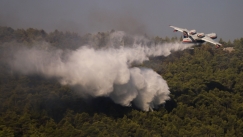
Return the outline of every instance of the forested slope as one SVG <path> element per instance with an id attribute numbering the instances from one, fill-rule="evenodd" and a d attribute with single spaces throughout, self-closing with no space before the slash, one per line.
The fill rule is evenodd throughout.
<path id="1" fill-rule="evenodd" d="M 83 99 L 73 91 L 71 87 L 61 85 L 56 79 L 43 77 L 36 75 L 24 75 L 12 71 L 7 66 L 4 58 L 8 56 L 6 51 L 0 49 L 0 136 L 68 136 L 139 136 L 211 136 L 243 136 L 243 74 L 243 38 L 229 42 L 220 41 L 225 47 L 229 46 L 233 46 L 235 50 L 230 53 L 221 49 L 213 49 L 210 44 L 205 44 L 192 50 L 190 49 L 173 53 L 167 57 L 155 57 L 145 62 L 142 66 L 154 69 L 157 72 L 166 80 L 171 92 L 171 99 L 154 111 L 145 112 L 133 107 L 124 107 L 114 103 L 109 98 L 103 97 L 92 99 Z M 76 49 L 81 45 L 89 44 L 90 40 L 94 42 L 97 48 L 104 46 L 107 41 L 108 32 L 80 36 L 75 33 L 55 31 L 47 34 L 44 30 L 30 29 L 19 29 L 15 30 L 8 27 L 0 27 L 0 47 L 14 45 L 17 49 L 18 44 L 23 44 L 29 46 L 39 42 L 48 42 L 54 47 L 66 49 Z M 172 42 L 178 38 L 161 38 L 151 38 L 155 43 Z M 128 38 L 125 42 L 130 42 Z"/>

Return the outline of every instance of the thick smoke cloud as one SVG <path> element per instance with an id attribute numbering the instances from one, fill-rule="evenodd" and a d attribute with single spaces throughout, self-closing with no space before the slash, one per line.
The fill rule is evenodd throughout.
<path id="1" fill-rule="evenodd" d="M 94 30 L 98 30 L 101 28 L 100 25 L 104 31 L 112 29 L 121 30 L 131 34 L 145 34 L 149 32 L 146 25 L 139 19 L 138 15 L 136 16 L 131 14 L 131 12 L 129 11 L 122 13 L 118 13 L 107 11 L 103 9 L 103 10 L 96 9 L 95 11 L 91 11 L 89 15 L 89 21 L 90 27 L 91 29 L 91 25 Z"/>
<path id="2" fill-rule="evenodd" d="M 98 3 L 93 1 L 78 1 L 74 2 L 64 1 L 58 3 L 49 1 L 44 2 L 42 1 L 37 1 L 25 0 L 25 2 L 16 1 L 14 2 L 7 1 L 2 0 L 0 3 L 0 26 L 6 26 L 11 27 L 15 29 L 20 28 L 25 28 L 23 29 L 32 28 L 43 29 L 48 32 L 51 32 L 55 30 L 64 31 L 75 32 L 83 35 L 87 33 L 91 33 L 108 31 L 112 29 L 117 30 L 122 30 L 132 34 L 138 34 L 153 33 L 148 28 L 148 26 L 142 18 L 145 15 L 139 11 L 135 12 L 134 8 L 126 5 L 126 9 L 123 8 L 119 10 L 117 8 L 111 9 L 113 6 L 111 5 L 106 8 L 100 5 L 107 2 L 102 2 L 98 1 Z M 110 4 L 112 3 L 116 5 L 121 2 L 117 2 L 113 3 L 111 0 Z M 123 4 L 123 2 L 120 3 Z"/>
<path id="3" fill-rule="evenodd" d="M 75 50 L 68 50 L 56 49 L 52 47 L 47 43 L 40 44 L 31 48 L 23 47 L 17 50 L 12 53 L 13 57 L 9 63 L 13 70 L 27 75 L 34 74 L 38 74 L 50 78 L 57 78 L 61 84 L 75 87 L 76 91 L 82 95 L 87 95 L 95 97 L 104 96 L 109 97 L 116 103 L 126 106 L 130 106 L 132 103 L 142 110 L 147 111 L 151 108 L 153 108 L 163 103 L 169 99 L 169 88 L 165 80 L 152 69 L 147 68 L 131 67 L 135 64 L 140 64 L 149 59 L 150 56 L 168 56 L 173 51 L 183 50 L 191 46 L 189 45 L 183 45 L 179 43 L 174 43 L 160 44 L 156 45 L 152 43 L 148 44 L 150 41 L 143 37 L 133 37 L 133 42 L 129 45 L 124 45 L 124 40 L 125 34 L 122 32 L 114 32 L 111 36 L 106 48 L 99 49 L 95 49 L 90 45 L 82 46 Z"/>

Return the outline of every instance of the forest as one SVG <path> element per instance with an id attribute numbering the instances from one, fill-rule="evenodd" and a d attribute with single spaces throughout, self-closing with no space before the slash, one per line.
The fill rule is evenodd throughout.
<path id="1" fill-rule="evenodd" d="M 0 137 L 20 137 L 24 136 L 39 137 L 55 137 L 59 136 L 66 137 L 78 136 L 83 137 L 130 137 L 161 137 L 200 137 L 198 136 L 217 137 L 221 136 L 230 137 L 236 137 L 243 136 L 243 51 L 243 38 L 233 40 L 227 42 L 221 39 L 219 41 L 225 47 L 218 49 L 213 48 L 211 44 L 206 43 L 201 46 L 197 46 L 192 49 L 186 49 L 182 51 L 176 51 L 166 57 L 162 56 L 156 57 L 152 57 L 141 65 L 142 67 L 151 68 L 164 78 L 167 82 L 170 92 L 170 99 L 152 111 L 143 111 L 133 106 L 122 106 L 113 102 L 112 100 L 106 97 L 99 97 L 86 100 L 77 95 L 70 86 L 61 84 L 54 78 L 48 78 L 37 75 L 29 75 L 12 72 L 6 64 L 5 59 L 10 55 L 2 47 L 11 46 L 17 49 L 19 44 L 29 47 L 37 43 L 44 42 L 50 43 L 52 47 L 57 47 L 63 49 L 76 49 L 82 45 L 90 44 L 90 41 L 95 43 L 94 48 L 100 48 L 105 46 L 109 35 L 113 30 L 106 32 L 99 32 L 95 34 L 88 34 L 81 36 L 79 34 L 71 32 L 64 32 L 56 30 L 48 33 L 42 30 L 32 28 L 24 29 L 15 29 L 8 27 L 0 27 Z M 149 39 L 155 43 L 175 42 L 180 40 L 180 38 L 170 37 L 162 38 L 158 36 Z M 235 51 L 229 52 L 222 49 L 226 47 L 233 47 Z M 125 42 L 129 42 L 129 37 Z"/>

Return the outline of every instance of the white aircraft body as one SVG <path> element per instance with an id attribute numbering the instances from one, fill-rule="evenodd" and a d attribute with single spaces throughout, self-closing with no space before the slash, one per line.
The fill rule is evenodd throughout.
<path id="1" fill-rule="evenodd" d="M 173 28 L 174 28 L 174 32 L 175 32 L 179 31 L 183 33 L 183 42 L 188 43 L 192 43 L 201 44 L 205 42 L 208 42 L 213 44 L 218 48 L 222 46 L 223 45 L 213 40 L 214 39 L 218 38 L 217 37 L 216 33 L 205 34 L 203 33 L 197 33 L 196 30 L 188 30 L 183 28 L 179 28 L 174 26 L 169 26 Z"/>

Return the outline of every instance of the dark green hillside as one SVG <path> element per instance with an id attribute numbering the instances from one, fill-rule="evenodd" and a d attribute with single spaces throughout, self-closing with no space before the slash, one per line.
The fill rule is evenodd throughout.
<path id="1" fill-rule="evenodd" d="M 153 111 L 145 112 L 133 107 L 124 107 L 114 103 L 108 98 L 102 97 L 94 99 L 92 98 L 82 99 L 70 86 L 63 86 L 55 79 L 51 79 L 35 75 L 22 75 L 14 72 L 6 65 L 5 58 L 9 56 L 4 50 L 0 50 L 0 136 L 6 137 L 34 136 L 48 137 L 67 136 L 92 136 L 97 137 L 118 136 L 125 137 L 130 136 L 134 137 L 149 136 L 181 137 L 202 136 L 225 136 L 229 137 L 238 136 L 243 136 L 243 38 L 237 39 L 232 42 L 225 42 L 221 40 L 225 47 L 229 46 L 233 46 L 235 50 L 230 53 L 221 49 L 213 49 L 210 44 L 205 44 L 192 50 L 186 50 L 172 53 L 169 57 L 156 57 L 151 59 L 143 64 L 144 67 L 152 68 L 164 78 L 167 82 L 171 92 L 171 99 Z M 75 49 L 82 45 L 88 44 L 89 41 L 96 41 L 97 48 L 107 42 L 105 37 L 109 36 L 109 32 L 93 35 L 89 34 L 81 36 L 75 33 L 55 31 L 47 34 L 44 30 L 30 29 L 19 29 L 15 30 L 8 27 L 0 27 L 0 48 L 3 46 L 14 45 L 17 49 L 18 44 L 23 44 L 27 46 L 31 46 L 37 42 L 46 42 L 51 43 L 51 46 L 67 49 Z M 155 43 L 160 43 L 177 40 L 177 38 L 161 38 L 157 37 L 151 40 Z"/>

